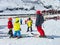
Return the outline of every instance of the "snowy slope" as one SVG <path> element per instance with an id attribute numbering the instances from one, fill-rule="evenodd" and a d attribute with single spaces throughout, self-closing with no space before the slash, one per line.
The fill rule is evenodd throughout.
<path id="1" fill-rule="evenodd" d="M 53 39 L 40 38 L 28 37 L 27 37 L 19 39 L 15 38 L 11 38 L 11 39 L 6 36 L 7 35 L 8 29 L 6 26 L 8 21 L 7 17 L 6 19 L 0 19 L 0 41 L 0 45 L 60 45 L 60 20 L 56 20 L 58 21 L 52 19 L 50 20 L 45 21 L 42 26 L 45 32 L 45 34 L 51 36 L 55 38 Z M 27 34 L 31 36 L 30 32 L 26 32 L 27 28 L 26 30 L 27 26 L 28 25 L 24 24 L 24 20 L 27 18 L 22 18 L 23 20 L 23 25 L 21 25 L 21 29 L 22 29 L 21 33 L 23 34 Z M 36 29 L 35 24 L 35 23 L 33 25 L 33 33 L 39 34 Z M 32 18 L 33 20 L 34 23 L 36 21 L 34 20 L 36 19 Z M 2 36 L 1 38 L 1 35 L 6 35 L 4 36 Z M 13 21 L 14 23 L 14 19 L 13 17 Z"/>

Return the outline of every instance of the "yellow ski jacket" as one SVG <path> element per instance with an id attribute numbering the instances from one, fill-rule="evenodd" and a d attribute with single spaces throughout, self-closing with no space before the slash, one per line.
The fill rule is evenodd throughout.
<path id="1" fill-rule="evenodd" d="M 19 21 L 19 18 L 16 18 L 14 24 L 14 31 L 22 30 L 21 29 Z"/>
<path id="2" fill-rule="evenodd" d="M 27 26 L 30 27 L 32 26 L 32 20 L 28 20 L 27 22 Z"/>

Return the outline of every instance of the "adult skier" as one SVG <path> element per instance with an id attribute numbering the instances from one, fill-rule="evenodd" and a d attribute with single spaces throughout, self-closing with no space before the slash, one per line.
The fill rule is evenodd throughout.
<path id="1" fill-rule="evenodd" d="M 40 10 L 37 10 L 36 13 L 37 14 L 36 19 L 36 26 L 38 31 L 40 35 L 39 37 L 46 37 L 45 34 L 44 30 L 42 29 L 42 25 L 44 21 L 44 18 Z"/>

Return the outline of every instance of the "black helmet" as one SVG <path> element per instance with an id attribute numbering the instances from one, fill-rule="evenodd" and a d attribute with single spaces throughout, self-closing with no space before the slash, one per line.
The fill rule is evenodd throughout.
<path id="1" fill-rule="evenodd" d="M 27 19 L 30 20 L 31 20 L 31 18 Z"/>

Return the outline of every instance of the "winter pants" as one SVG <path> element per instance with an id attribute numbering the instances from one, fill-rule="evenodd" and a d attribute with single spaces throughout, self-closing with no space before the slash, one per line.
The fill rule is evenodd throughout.
<path id="1" fill-rule="evenodd" d="M 41 26 L 37 26 L 37 29 L 40 35 L 41 36 L 45 36 L 45 34 Z"/>
<path id="2" fill-rule="evenodd" d="M 13 35 L 12 29 L 9 29 L 8 35 L 9 34 L 11 38 Z"/>
<path id="3" fill-rule="evenodd" d="M 29 29 L 30 28 L 31 33 L 32 31 L 32 27 L 28 27 L 27 30 L 28 33 Z"/>
<path id="4" fill-rule="evenodd" d="M 21 35 L 21 34 L 20 30 L 14 32 L 14 37 L 18 36 L 19 38 Z"/>

